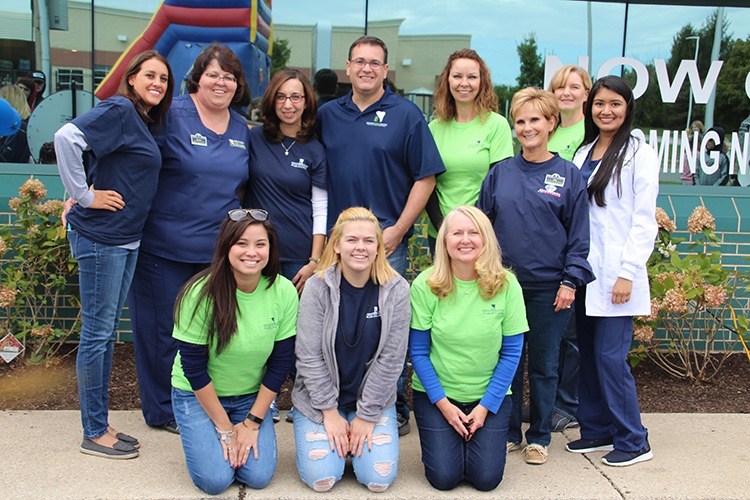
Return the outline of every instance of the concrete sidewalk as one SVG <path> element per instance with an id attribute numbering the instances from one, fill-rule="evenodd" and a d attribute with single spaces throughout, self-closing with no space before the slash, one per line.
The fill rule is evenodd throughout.
<path id="1" fill-rule="evenodd" d="M 412 418 L 412 432 L 401 439 L 401 452 L 398 478 L 389 491 L 383 494 L 373 494 L 357 483 L 349 466 L 343 480 L 328 494 L 316 494 L 298 479 L 295 463 L 292 425 L 283 421 L 276 425 L 279 452 L 276 476 L 265 490 L 246 490 L 235 484 L 223 494 L 212 498 L 231 499 L 275 498 L 284 499 L 309 498 L 347 499 L 368 498 L 426 499 L 439 498 L 613 498 L 750 498 L 750 489 L 747 479 L 750 468 L 750 414 L 643 414 L 655 458 L 651 461 L 624 468 L 607 467 L 599 461 L 604 452 L 581 455 L 565 452 L 565 442 L 579 438 L 577 429 L 553 435 L 549 461 L 543 466 L 525 465 L 521 451 L 508 455 L 504 481 L 494 492 L 480 493 L 465 484 L 450 492 L 435 491 L 424 478 L 418 436 Z M 207 496 L 192 485 L 186 470 L 179 436 L 147 428 L 139 412 L 111 411 L 111 423 L 118 429 L 136 435 L 142 443 L 140 458 L 124 461 L 108 460 L 81 454 L 78 450 L 81 440 L 79 414 L 75 411 L 2 411 L 0 415 L 2 434 L 2 466 L 0 476 L 0 499 L 199 499 Z"/>

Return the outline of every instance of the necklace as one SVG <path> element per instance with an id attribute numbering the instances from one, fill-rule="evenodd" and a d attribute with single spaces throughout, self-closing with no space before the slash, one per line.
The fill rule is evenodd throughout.
<path id="1" fill-rule="evenodd" d="M 347 337 L 342 321 L 343 311 L 342 302 L 340 302 L 339 309 L 339 331 L 341 332 L 341 336 L 346 346 L 350 348 L 356 347 L 361 340 L 364 330 L 366 321 L 366 315 L 370 308 L 372 300 L 373 291 L 375 286 L 372 282 L 368 281 L 367 285 L 367 298 L 364 312 L 365 316 L 362 318 L 362 311 L 359 312 L 360 316 L 358 320 L 358 327 L 355 332 L 355 337 L 351 344 Z"/>
<path id="2" fill-rule="evenodd" d="M 293 141 L 288 148 L 285 146 L 283 141 L 282 139 L 281 145 L 285 152 L 284 151 L 285 156 L 288 156 L 290 150 L 296 142 L 296 140 L 293 140 Z"/>

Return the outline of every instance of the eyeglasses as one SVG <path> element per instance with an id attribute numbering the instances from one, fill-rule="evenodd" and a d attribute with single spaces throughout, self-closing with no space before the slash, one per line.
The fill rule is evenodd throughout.
<path id="1" fill-rule="evenodd" d="M 276 95 L 275 99 L 277 103 L 285 103 L 287 99 L 291 101 L 294 105 L 300 102 L 306 97 L 301 94 L 292 94 L 288 96 L 281 93 Z"/>
<path id="2" fill-rule="evenodd" d="M 223 81 L 229 83 L 236 83 L 237 81 L 235 77 L 231 75 L 219 75 L 213 72 L 209 73 L 208 72 L 203 75 L 208 79 L 215 82 L 218 81 Z"/>
<path id="3" fill-rule="evenodd" d="M 241 208 L 231 210 L 227 213 L 231 221 L 239 221 L 246 217 L 250 217 L 254 220 L 259 222 L 263 222 L 267 220 L 269 216 L 268 212 L 262 209 L 245 209 Z"/>
<path id="4" fill-rule="evenodd" d="M 363 58 L 357 58 L 349 62 L 356 68 L 362 68 L 366 65 L 369 65 L 372 70 L 378 70 L 385 64 L 378 60 L 372 60 L 368 61 Z"/>

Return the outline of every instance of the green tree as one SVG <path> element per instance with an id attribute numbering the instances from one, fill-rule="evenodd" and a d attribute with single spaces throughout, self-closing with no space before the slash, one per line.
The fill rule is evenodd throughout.
<path id="1" fill-rule="evenodd" d="M 724 127 L 727 132 L 732 132 L 737 130 L 741 121 L 750 113 L 750 103 L 744 91 L 745 87 L 745 79 L 750 70 L 750 37 L 744 40 L 738 39 L 733 43 L 730 51 L 724 62 L 717 86 L 717 95 L 715 111 L 715 123 Z"/>
<path id="2" fill-rule="evenodd" d="M 271 75 L 282 69 L 286 68 L 291 55 L 291 50 L 289 46 L 289 41 L 286 39 L 276 39 L 273 41 L 272 60 Z"/>
<path id="3" fill-rule="evenodd" d="M 523 88 L 531 86 L 542 87 L 544 80 L 544 63 L 542 57 L 539 53 L 536 41 L 536 34 L 533 32 L 524 36 L 522 42 L 517 45 L 517 51 L 520 61 L 520 73 L 516 80 L 519 88 Z"/>

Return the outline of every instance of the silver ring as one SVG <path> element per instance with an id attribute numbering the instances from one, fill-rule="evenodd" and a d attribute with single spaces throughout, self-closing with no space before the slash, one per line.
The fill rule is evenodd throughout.
<path id="1" fill-rule="evenodd" d="M 247 451 L 251 450 L 251 447 L 249 446 L 245 448 Z"/>

